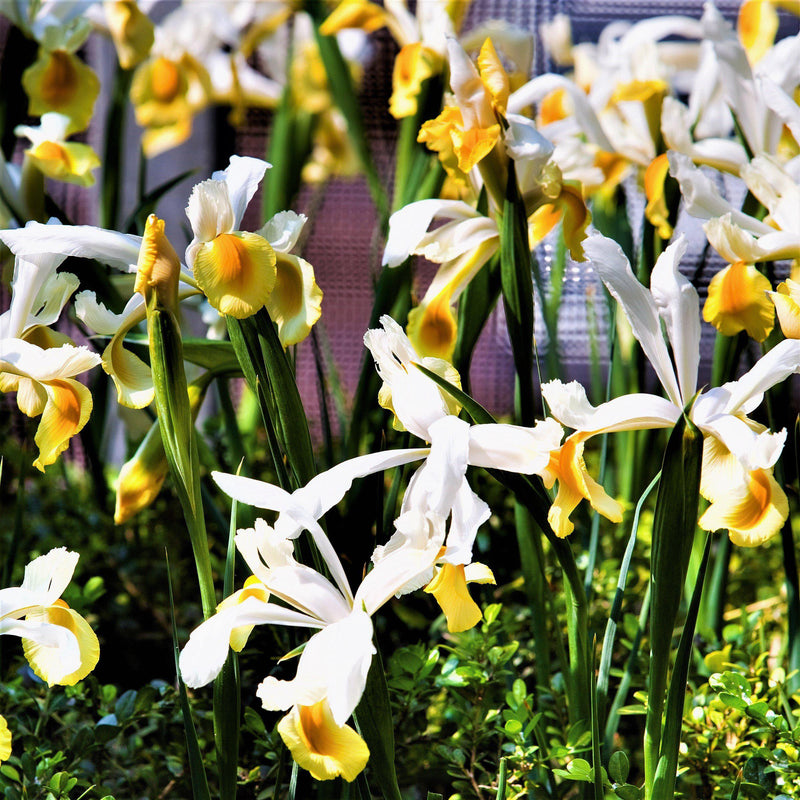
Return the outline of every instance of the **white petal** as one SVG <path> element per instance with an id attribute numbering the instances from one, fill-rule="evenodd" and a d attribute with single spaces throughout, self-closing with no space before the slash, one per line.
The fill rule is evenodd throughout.
<path id="1" fill-rule="evenodd" d="M 356 608 L 349 617 L 325 628 L 310 638 L 300 656 L 295 679 L 283 682 L 269 677 L 258 687 L 257 694 L 267 710 L 284 709 L 296 704 L 309 705 L 327 697 L 334 719 L 338 725 L 344 725 L 355 709 L 362 695 L 372 657 L 376 651 L 372 642 L 372 625 L 370 616 Z"/>
<path id="2" fill-rule="evenodd" d="M 186 212 L 195 236 L 187 248 L 186 261 L 189 267 L 193 266 L 196 250 L 200 244 L 211 241 L 222 233 L 230 233 L 234 231 L 234 214 L 226 182 L 211 178 L 194 186 L 187 205 Z"/>
<path id="3" fill-rule="evenodd" d="M 680 390 L 663 336 L 657 307 L 651 294 L 634 276 L 627 258 L 619 245 L 607 238 L 599 235 L 592 235 L 585 240 L 584 247 L 587 256 L 612 295 L 621 305 L 630 323 L 634 334 L 651 363 L 669 398 L 677 405 L 682 406 Z"/>
<path id="4" fill-rule="evenodd" d="M 214 178 L 218 180 L 224 179 L 227 188 L 233 215 L 233 225 L 232 230 L 238 230 L 247 207 L 263 178 L 266 171 L 270 166 L 266 161 L 257 158 L 232 155 L 228 168 L 222 173 L 214 173 Z"/>
<path id="5" fill-rule="evenodd" d="M 409 204 L 393 214 L 389 221 L 389 232 L 382 260 L 383 265 L 391 267 L 399 266 L 416 250 L 434 219 L 440 217 L 457 220 L 475 219 L 483 216 L 462 201 L 428 199 Z"/>
<path id="6" fill-rule="evenodd" d="M 297 213 L 293 211 L 281 211 L 274 215 L 257 233 L 267 239 L 275 251 L 289 253 L 294 247 L 307 220 L 306 215 Z"/>
<path id="7" fill-rule="evenodd" d="M 75 552 L 68 550 L 64 547 L 54 549 L 30 562 L 25 569 L 23 582 L 21 588 L 38 593 L 42 593 L 42 600 L 41 605 L 50 605 L 59 598 L 69 584 L 80 556 Z"/>
<path id="8" fill-rule="evenodd" d="M 306 615 L 251 597 L 238 604 L 224 609 L 213 615 L 192 632 L 179 657 L 179 665 L 182 677 L 187 686 L 198 687 L 205 685 L 215 678 L 222 668 L 227 657 L 231 633 L 235 628 L 246 625 L 269 624 L 280 624 L 295 627 L 320 627 L 321 623 Z"/>
<path id="9" fill-rule="evenodd" d="M 499 469 L 526 474 L 538 473 L 547 465 L 551 451 L 559 447 L 563 433 L 561 425 L 553 419 L 539 421 L 533 428 L 504 424 L 493 424 L 475 425 L 470 428 L 469 463 L 474 466 Z"/>
<path id="10" fill-rule="evenodd" d="M 678 265 L 686 250 L 686 238 L 681 234 L 659 257 L 651 274 L 651 293 L 665 325 L 668 337 L 671 344 L 682 396 L 688 400 L 695 394 L 700 355 L 700 331 L 699 298 L 693 285 L 680 273 Z"/>
<path id="11" fill-rule="evenodd" d="M 16 255 L 59 254 L 65 256 L 92 258 L 126 272 L 135 272 L 141 243 L 141 237 L 89 226 L 44 225 L 40 223 L 32 222 L 21 229 L 0 231 L 0 238 Z"/>
<path id="12" fill-rule="evenodd" d="M 664 427 L 671 427 L 680 416 L 682 409 L 664 398 L 647 394 L 632 394 L 619 397 L 595 407 L 589 403 L 584 387 L 575 381 L 565 384 L 557 380 L 542 384 L 542 394 L 552 415 L 565 426 L 574 430 L 593 434 L 606 432 Z"/>

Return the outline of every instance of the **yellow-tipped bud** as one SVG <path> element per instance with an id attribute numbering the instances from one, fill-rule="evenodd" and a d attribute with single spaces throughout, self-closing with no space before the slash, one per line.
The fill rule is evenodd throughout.
<path id="1" fill-rule="evenodd" d="M 147 303 L 154 290 L 156 294 L 156 303 L 176 313 L 178 305 L 178 286 L 180 271 L 180 261 L 174 249 L 165 234 L 165 222 L 152 214 L 148 217 L 137 264 L 137 275 L 134 289 L 143 295 Z"/>

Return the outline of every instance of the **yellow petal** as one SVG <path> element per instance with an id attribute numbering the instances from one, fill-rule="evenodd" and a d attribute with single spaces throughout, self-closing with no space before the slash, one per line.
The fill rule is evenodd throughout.
<path id="1" fill-rule="evenodd" d="M 776 292 L 770 292 L 769 295 L 774 303 L 782 332 L 786 338 L 800 339 L 800 301 L 800 285 L 790 279 L 778 285 Z"/>
<path id="2" fill-rule="evenodd" d="M 737 27 L 740 40 L 747 53 L 748 59 L 752 65 L 757 63 L 768 51 L 773 46 L 779 25 L 778 15 L 770 0 L 744 0 L 740 7 L 737 22 Z"/>
<path id="3" fill-rule="evenodd" d="M 505 115 L 510 89 L 508 76 L 490 38 L 487 38 L 481 48 L 477 61 L 482 81 L 491 95 L 493 107 L 500 114 Z"/>
<path id="4" fill-rule="evenodd" d="M 63 669 L 58 648 L 43 646 L 32 640 L 22 638 L 24 653 L 34 673 L 49 685 L 73 685 L 88 675 L 95 667 L 99 659 L 99 643 L 96 635 L 84 618 L 59 600 L 53 606 L 26 616 L 27 621 L 38 619 L 42 622 L 61 626 L 72 632 L 78 640 L 81 665 L 77 670 L 67 675 L 62 675 Z"/>
<path id="5" fill-rule="evenodd" d="M 774 325 L 774 305 L 766 294 L 771 288 L 769 280 L 752 265 L 746 265 L 742 262 L 736 262 L 723 269 L 713 277 L 709 285 L 707 298 L 703 311 L 704 320 L 710 323 L 724 335 L 731 336 L 745 329 L 750 337 L 760 342 L 767 338 Z"/>
<path id="6" fill-rule="evenodd" d="M 321 316 L 322 291 L 317 285 L 312 265 L 297 256 L 276 252 L 276 281 L 267 301 L 267 310 L 278 328 L 279 337 L 284 347 L 298 343 L 307 337 L 313 326 Z"/>
<path id="7" fill-rule="evenodd" d="M 35 437 L 35 442 L 39 449 L 39 456 L 34 462 L 35 467 L 44 472 L 44 466 L 51 465 L 68 446 L 70 438 L 80 432 L 88 420 L 92 409 L 92 398 L 88 389 L 76 380 L 67 379 L 49 381 L 44 386 L 48 398 Z"/>
<path id="8" fill-rule="evenodd" d="M 718 499 L 710 505 L 698 522 L 701 528 L 711 531 L 721 529 L 727 529 L 732 542 L 738 545 L 752 547 L 762 544 L 780 530 L 788 515 L 788 503 L 785 493 L 775 480 L 771 470 L 758 469 L 749 473 L 745 482 L 726 486 L 724 492 L 718 493 Z"/>
<path id="9" fill-rule="evenodd" d="M 569 517 L 582 498 L 588 500 L 594 509 L 611 521 L 617 523 L 622 520 L 622 506 L 607 494 L 601 485 L 596 482 L 587 472 L 583 456 L 584 443 L 579 434 L 574 434 L 567 438 L 562 446 L 551 454 L 550 461 L 542 477 L 546 487 L 551 488 L 558 481 L 557 495 L 548 514 L 548 520 L 555 534 L 562 538 L 573 532 L 574 526 Z"/>
<path id="10" fill-rule="evenodd" d="M 0 714 L 0 763 L 10 758 L 12 737 L 6 721 L 4 717 Z"/>
<path id="11" fill-rule="evenodd" d="M 320 26 L 319 30 L 322 35 L 333 35 L 343 30 L 350 29 L 360 29 L 367 33 L 371 33 L 386 25 L 387 13 L 380 5 L 364 0 L 344 0 L 337 7 L 324 21 Z"/>
<path id="12" fill-rule="evenodd" d="M 501 130 L 499 123 L 485 128 L 474 127 L 468 130 L 458 129 L 452 129 L 451 134 L 455 154 L 458 160 L 458 167 L 463 173 L 467 173 L 492 151 L 500 138 Z"/>
<path id="13" fill-rule="evenodd" d="M 302 768 L 308 770 L 316 780 L 330 780 L 340 776 L 350 783 L 364 768 L 369 758 L 369 751 L 363 739 L 349 726 L 337 726 L 333 718 L 326 698 L 311 706 L 294 706 L 278 725 L 278 731 L 296 763 Z"/>
<path id="14" fill-rule="evenodd" d="M 22 82 L 29 99 L 29 115 L 40 116 L 48 112 L 55 111 L 68 116 L 70 121 L 66 134 L 84 130 L 91 120 L 94 104 L 100 89 L 100 83 L 96 74 L 76 56 L 63 50 L 55 50 L 51 52 L 42 49 L 36 62 L 23 73 Z"/>
<path id="15" fill-rule="evenodd" d="M 460 632 L 473 628 L 482 618 L 482 613 L 480 608 L 471 597 L 468 591 L 464 565 L 456 565 L 445 563 L 437 571 L 433 579 L 426 587 L 424 591 L 433 595 L 446 617 L 449 632 Z M 490 571 L 478 578 L 479 582 L 489 582 L 494 583 L 494 578 Z"/>
<path id="16" fill-rule="evenodd" d="M 102 366 L 105 372 L 111 376 L 117 389 L 119 403 L 127 407 L 137 409 L 146 407 L 152 402 L 154 395 L 153 381 L 150 366 L 133 353 L 124 348 L 124 336 L 131 326 L 124 326 L 115 333 L 102 355 Z"/>
<path id="17" fill-rule="evenodd" d="M 455 347 L 457 335 L 457 322 L 450 305 L 450 292 L 445 292 L 437 296 L 426 304 L 418 306 L 410 311 L 408 319 L 407 334 L 418 353 L 425 356 L 431 356 L 446 360 L 451 360 Z"/>
<path id="18" fill-rule="evenodd" d="M 437 117 L 423 124 L 418 135 L 417 140 L 425 145 L 431 150 L 437 153 L 439 159 L 448 176 L 459 185 L 467 185 L 467 176 L 460 168 L 453 138 L 451 134 L 454 130 L 463 129 L 463 118 L 460 109 L 455 106 L 445 106 Z"/>
<path id="19" fill-rule="evenodd" d="M 154 42 L 154 26 L 151 20 L 139 9 L 135 0 L 106 0 L 104 6 L 106 19 L 112 39 L 116 48 L 119 62 L 121 67 L 126 70 L 135 67 L 147 57 Z"/>
<path id="20" fill-rule="evenodd" d="M 538 244 L 561 220 L 563 235 L 571 256 L 575 261 L 584 261 L 585 257 L 582 244 L 586 236 L 586 230 L 591 220 L 591 215 L 583 199 L 580 187 L 572 182 L 563 182 L 559 194 L 552 202 L 547 202 L 539 206 L 529 217 L 529 239 L 532 247 Z"/>
<path id="21" fill-rule="evenodd" d="M 82 186 L 91 186 L 96 182 L 92 171 L 98 168 L 101 162 L 98 156 L 90 146 L 85 144 L 48 141 L 44 141 L 26 151 L 26 156 L 46 177 Z"/>
<path id="22" fill-rule="evenodd" d="M 220 312 L 241 319 L 251 316 L 266 304 L 276 282 L 276 255 L 268 241 L 257 234 L 241 232 L 221 235 L 199 247 L 194 264 L 194 274 L 199 286 L 203 290 L 212 306 Z"/>
<path id="23" fill-rule="evenodd" d="M 392 116 L 398 119 L 414 115 L 417 111 L 417 98 L 423 82 L 439 72 L 442 67 L 442 58 L 432 50 L 426 47 L 420 42 L 415 42 L 403 46 L 395 58 L 392 77 L 393 92 L 391 96 L 389 109 Z"/>
<path id="24" fill-rule="evenodd" d="M 646 197 L 648 202 L 645 211 L 646 217 L 657 230 L 659 236 L 667 241 L 672 235 L 672 228 L 668 218 L 669 214 L 666 202 L 665 191 L 665 185 L 669 172 L 669 165 L 667 154 L 663 153 L 655 158 L 648 166 L 645 172 L 644 183 Z"/>
<path id="25" fill-rule="evenodd" d="M 44 410 L 48 397 L 43 385 L 39 382 L 25 376 L 12 375 L 4 372 L 0 376 L 0 391 L 5 392 L 17 391 L 17 403 L 20 411 L 30 417 L 39 416 Z"/>

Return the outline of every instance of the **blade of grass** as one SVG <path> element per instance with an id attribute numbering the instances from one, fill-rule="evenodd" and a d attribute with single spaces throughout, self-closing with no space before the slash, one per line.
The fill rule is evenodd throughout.
<path id="1" fill-rule="evenodd" d="M 165 550 L 171 619 L 172 623 L 173 647 L 179 699 L 187 745 L 187 750 L 193 795 L 194 800 L 211 800 L 203 759 L 185 685 L 182 679 L 179 666 L 179 650 L 175 617 L 174 602 L 168 554 Z"/>

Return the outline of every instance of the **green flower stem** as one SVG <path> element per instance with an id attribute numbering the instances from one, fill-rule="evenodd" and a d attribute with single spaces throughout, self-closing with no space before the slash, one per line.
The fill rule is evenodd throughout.
<path id="1" fill-rule="evenodd" d="M 130 103 L 129 94 L 133 74 L 133 70 L 125 70 L 117 66 L 113 78 L 111 98 L 106 117 L 105 132 L 105 145 L 103 154 L 102 181 L 100 196 L 100 227 L 110 230 L 116 230 L 119 216 L 120 194 L 123 183 L 123 161 L 125 149 L 125 124 Z"/>
<path id="2" fill-rule="evenodd" d="M 216 610 L 216 601 L 201 497 L 197 445 L 183 362 L 182 344 L 179 325 L 172 311 L 159 305 L 157 293 L 153 291 L 147 303 L 147 311 L 150 357 L 155 391 L 155 402 L 164 448 L 187 525 L 197 571 L 204 617 L 208 619 Z"/>

